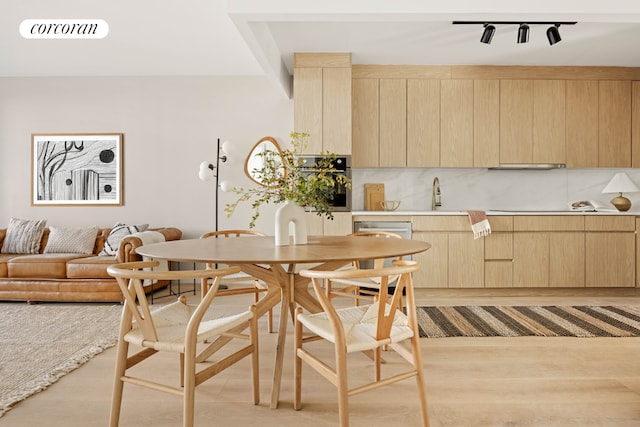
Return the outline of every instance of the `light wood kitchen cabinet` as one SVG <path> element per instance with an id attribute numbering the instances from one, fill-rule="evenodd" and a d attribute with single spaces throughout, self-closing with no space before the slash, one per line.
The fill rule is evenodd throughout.
<path id="1" fill-rule="evenodd" d="M 631 167 L 631 81 L 616 81 L 599 81 L 599 150 L 598 154 L 599 160 L 598 166 L 608 168 Z"/>
<path id="2" fill-rule="evenodd" d="M 550 255 L 549 258 L 549 287 L 585 287 L 585 232 L 555 232 L 549 234 Z"/>
<path id="3" fill-rule="evenodd" d="M 584 271 L 585 267 L 584 242 L 585 218 L 581 216 L 514 216 L 514 252 L 513 279 L 514 287 L 547 287 L 551 286 L 566 287 L 579 287 L 584 286 Z"/>
<path id="4" fill-rule="evenodd" d="M 441 80 L 441 128 L 440 151 L 440 167 L 473 167 L 474 143 L 473 139 L 474 133 L 474 82 L 470 80 Z"/>
<path id="5" fill-rule="evenodd" d="M 309 235 L 345 235 L 353 233 L 352 216 L 350 212 L 334 212 L 333 215 L 334 219 L 332 220 L 323 216 L 319 216 L 315 213 L 311 212 L 306 212 L 307 231 Z"/>
<path id="6" fill-rule="evenodd" d="M 294 58 L 294 130 L 298 132 L 308 132 L 310 136 L 306 150 L 307 153 L 319 153 L 323 151 L 330 151 L 339 154 L 351 155 L 352 123 L 351 117 L 352 109 L 352 97 L 351 58 L 350 54 L 340 53 L 295 53 Z"/>
<path id="7" fill-rule="evenodd" d="M 379 84 L 379 110 L 379 166 L 384 167 L 405 167 L 407 164 L 406 149 L 407 143 L 407 117 L 406 113 L 407 93 L 406 79 L 380 79 Z"/>
<path id="8" fill-rule="evenodd" d="M 353 125 L 352 134 L 352 167 L 357 168 L 375 167 L 379 166 L 379 88 L 378 79 L 353 79 L 352 88 L 353 93 L 352 98 L 352 121 Z"/>
<path id="9" fill-rule="evenodd" d="M 424 265 L 422 269 L 414 275 L 420 279 L 415 282 L 416 287 L 449 288 L 468 288 L 484 286 L 484 243 L 482 239 L 474 240 L 467 216 L 459 215 L 455 216 L 422 216 L 412 217 L 413 231 L 413 238 L 429 242 L 432 246 L 430 250 L 421 254 L 417 254 L 413 257 Z"/>
<path id="10" fill-rule="evenodd" d="M 327 151 L 338 154 L 350 155 L 352 152 L 352 121 L 351 114 L 352 108 L 351 104 L 352 90 L 351 68 L 350 67 L 323 68 L 323 86 L 322 101 L 323 99 L 322 122 L 323 128 L 322 132 L 323 138 L 322 151 Z M 319 153 L 315 151 L 308 151 L 314 153 Z"/>
<path id="11" fill-rule="evenodd" d="M 599 143 L 598 128 L 598 103 L 599 85 L 598 81 L 586 80 L 567 80 L 566 85 L 566 145 L 567 157 L 566 164 L 567 168 L 593 168 L 598 167 L 598 147 Z"/>
<path id="12" fill-rule="evenodd" d="M 533 163 L 533 158 L 533 80 L 501 80 L 500 89 L 500 163 Z"/>
<path id="13" fill-rule="evenodd" d="M 640 81 L 633 81 L 632 84 L 632 152 L 632 168 L 640 168 Z"/>
<path id="14" fill-rule="evenodd" d="M 486 288 L 501 288 L 513 286 L 513 216 L 494 216 L 490 218 L 492 233 L 483 239 L 485 247 L 484 255 L 485 261 L 484 265 L 485 273 L 485 278 L 484 282 Z"/>
<path id="15" fill-rule="evenodd" d="M 565 163 L 566 159 L 565 124 L 565 82 L 561 80 L 502 80 L 500 88 L 500 163 Z"/>
<path id="16" fill-rule="evenodd" d="M 473 111 L 473 167 L 494 167 L 499 165 L 500 161 L 500 80 L 474 80 Z"/>
<path id="17" fill-rule="evenodd" d="M 419 232 L 412 232 L 412 238 L 430 243 L 432 247 L 427 251 L 413 255 L 413 259 L 421 264 L 421 268 L 413 274 L 414 286 L 417 288 L 448 288 L 448 258 L 449 254 L 448 233 L 438 232 Z"/>
<path id="18" fill-rule="evenodd" d="M 353 79 L 353 89 L 352 113 L 353 119 L 353 148 L 352 167 L 407 167 L 407 79 Z"/>
<path id="19" fill-rule="evenodd" d="M 484 242 L 480 239 L 474 239 L 472 232 L 452 232 L 448 233 L 448 288 L 467 288 L 484 287 L 484 267 L 485 263 L 484 256 Z"/>
<path id="20" fill-rule="evenodd" d="M 585 218 L 586 240 L 586 278 L 586 287 L 634 287 L 636 271 L 636 236 L 635 232 L 636 220 L 633 216 L 589 216 Z"/>
<path id="21" fill-rule="evenodd" d="M 413 79 L 407 79 L 407 167 L 440 167 L 440 107 L 441 89 L 439 80 Z"/>
<path id="22" fill-rule="evenodd" d="M 533 152 L 532 157 L 533 163 L 566 163 L 566 149 L 565 130 L 566 126 L 565 107 L 565 80 L 534 80 L 533 85 Z"/>

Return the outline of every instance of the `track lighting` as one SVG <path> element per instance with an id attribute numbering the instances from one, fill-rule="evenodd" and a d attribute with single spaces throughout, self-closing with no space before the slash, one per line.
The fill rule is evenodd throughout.
<path id="1" fill-rule="evenodd" d="M 480 40 L 481 43 L 490 44 L 496 31 L 496 25 L 518 25 L 517 39 L 517 43 L 527 43 L 529 40 L 530 25 L 551 25 L 546 31 L 546 35 L 551 46 L 562 40 L 560 36 L 558 28 L 562 25 L 574 25 L 578 23 L 576 22 L 532 21 L 453 21 L 452 24 L 457 25 L 483 25 L 484 28 Z"/>
<path id="2" fill-rule="evenodd" d="M 492 39 L 495 32 L 495 26 L 490 24 L 485 24 L 484 26 L 484 30 L 481 37 L 480 41 L 486 44 L 490 44 Z"/>
<path id="3" fill-rule="evenodd" d="M 525 23 L 521 24 L 520 25 L 518 31 L 517 39 L 517 43 L 527 43 L 529 39 L 529 26 Z"/>
<path id="4" fill-rule="evenodd" d="M 555 25 L 548 28 L 546 32 L 547 37 L 550 44 L 551 46 L 557 43 L 562 40 L 561 39 L 558 28 L 559 28 L 560 24 L 555 24 Z"/>

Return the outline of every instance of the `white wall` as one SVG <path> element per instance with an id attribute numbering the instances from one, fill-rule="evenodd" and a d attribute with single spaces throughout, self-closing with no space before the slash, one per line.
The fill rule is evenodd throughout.
<path id="1" fill-rule="evenodd" d="M 115 222 L 148 223 L 152 226 L 174 226 L 182 229 L 186 237 L 195 237 L 214 228 L 215 189 L 212 182 L 203 182 L 198 179 L 198 167 L 202 160 L 215 160 L 215 143 L 217 138 L 233 142 L 232 160 L 223 166 L 220 176 L 236 185 L 248 185 L 243 173 L 244 158 L 254 143 L 264 136 L 273 136 L 286 147 L 289 132 L 293 130 L 293 101 L 278 97 L 265 77 L 179 77 L 93 78 L 0 78 L 0 228 L 6 227 L 10 217 L 30 219 L 46 218 L 49 225 L 111 227 Z M 31 133 L 75 133 L 120 132 L 124 134 L 124 205 L 117 207 L 49 206 L 31 206 Z M 233 199 L 233 194 L 220 194 L 220 228 L 246 228 L 250 214 L 246 207 L 229 219 L 223 213 L 224 204 Z M 273 209 L 268 208 L 256 228 L 268 233 L 273 233 Z"/>

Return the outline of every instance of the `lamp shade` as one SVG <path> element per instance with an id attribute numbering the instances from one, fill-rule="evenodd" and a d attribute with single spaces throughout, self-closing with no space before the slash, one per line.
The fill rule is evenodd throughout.
<path id="1" fill-rule="evenodd" d="M 602 191 L 602 193 L 622 193 L 639 192 L 640 188 L 632 181 L 626 173 L 617 173 Z"/>
<path id="2" fill-rule="evenodd" d="M 199 173 L 198 175 L 200 180 L 205 181 L 213 180 L 216 176 L 214 170 L 214 166 L 211 162 L 207 161 L 202 161 L 199 168 Z"/>

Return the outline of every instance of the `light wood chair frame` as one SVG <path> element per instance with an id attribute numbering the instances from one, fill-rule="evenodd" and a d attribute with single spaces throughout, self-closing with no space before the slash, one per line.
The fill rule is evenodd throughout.
<path id="1" fill-rule="evenodd" d="M 259 280 L 248 275 L 244 275 L 240 277 L 229 277 L 223 278 L 221 284 L 231 286 L 227 289 L 218 289 L 218 296 L 224 296 L 246 294 L 254 294 L 254 303 L 257 303 L 260 297 L 260 294 L 268 290 L 267 285 Z M 265 236 L 265 234 L 253 230 L 233 229 L 224 230 L 208 232 L 200 236 L 200 238 L 210 238 L 223 237 L 225 238 L 247 236 Z M 267 329 L 269 333 L 273 333 L 273 310 L 269 309 L 267 313 Z M 205 295 L 209 285 L 207 282 L 206 286 L 202 286 L 201 295 Z M 253 286 L 238 287 L 237 284 L 246 284 L 249 280 Z M 207 268 L 214 268 L 213 263 L 207 263 Z"/>
<path id="2" fill-rule="evenodd" d="M 257 323 L 254 304 L 242 318 L 251 317 L 238 325 L 221 332 L 220 336 L 245 340 L 247 344 L 239 349 L 235 347 L 233 352 L 220 360 L 207 362 L 207 366 L 197 371 L 198 356 L 206 351 L 208 346 L 200 352 L 198 348 L 198 338 L 199 328 L 206 312 L 217 295 L 219 286 L 223 276 L 240 272 L 238 267 L 215 269 L 172 271 L 148 271 L 160 264 L 155 261 L 145 261 L 116 264 L 108 267 L 107 272 L 116 279 L 124 297 L 124 301 L 118 340 L 116 365 L 109 426 L 115 427 L 119 426 L 124 384 L 129 383 L 183 397 L 183 427 L 192 427 L 194 422 L 195 391 L 196 387 L 247 356 L 251 356 L 252 384 L 253 403 L 258 404 L 260 400 L 259 391 L 259 353 Z M 195 280 L 212 283 L 206 295 L 195 308 L 185 328 L 184 344 L 180 350 L 156 349 L 161 345 L 154 322 L 154 311 L 149 307 L 143 285 L 145 280 Z M 179 386 L 174 386 L 131 375 L 126 371 L 158 352 L 173 350 L 178 353 L 180 370 Z M 134 321 L 144 337 L 141 350 L 129 355 L 130 344 L 125 336 L 134 329 Z M 186 296 L 180 296 L 178 304 L 186 304 Z M 248 328 L 248 334 L 238 332 Z"/>
<path id="3" fill-rule="evenodd" d="M 416 271 L 421 267 L 416 261 L 396 260 L 393 267 L 362 270 L 344 270 L 328 271 L 304 270 L 299 273 L 303 276 L 311 278 L 314 291 L 331 325 L 334 347 L 335 369 L 310 352 L 304 345 L 324 338 L 314 334 L 303 336 L 304 317 L 301 308 L 296 309 L 296 319 L 294 331 L 295 354 L 294 367 L 294 409 L 301 410 L 302 366 L 303 361 L 338 388 L 338 396 L 340 427 L 349 426 L 349 397 L 415 376 L 420 406 L 422 423 L 424 427 L 429 425 L 424 374 L 419 339 L 419 332 L 416 313 L 416 306 L 411 273 Z M 363 278 L 380 277 L 381 281 L 379 301 L 387 301 L 389 277 L 398 276 L 395 291 L 391 297 L 391 302 L 377 305 L 376 336 L 375 344 L 370 348 L 374 353 L 374 380 L 364 385 L 353 388 L 348 387 L 347 340 L 340 314 L 341 310 L 355 310 L 354 306 L 336 310 L 323 288 L 324 282 L 343 278 Z M 396 307 L 402 296 L 403 289 L 406 289 L 406 313 L 408 324 L 413 333 L 409 349 L 401 342 L 391 342 L 390 334 L 395 315 L 398 311 L 390 308 Z M 381 374 L 381 349 L 386 345 L 395 351 L 410 364 L 411 369 L 383 378 Z"/>
<path id="4" fill-rule="evenodd" d="M 379 292 L 366 284 L 359 285 L 353 284 L 348 284 L 338 288 L 334 288 L 331 281 L 328 281 L 326 285 L 326 293 L 331 298 L 339 296 L 353 298 L 356 306 L 360 305 L 361 301 L 373 302 L 378 298 Z M 402 239 L 403 237 L 396 233 L 381 230 L 377 231 L 372 230 L 370 231 L 361 231 L 350 234 L 350 236 L 358 236 L 381 237 Z M 375 269 L 384 267 L 385 258 L 373 259 L 373 268 Z M 360 261 L 354 260 L 352 268 L 361 269 Z M 402 298 L 398 303 L 398 308 L 402 309 Z M 399 256 L 395 260 L 402 260 L 403 256 Z"/>

